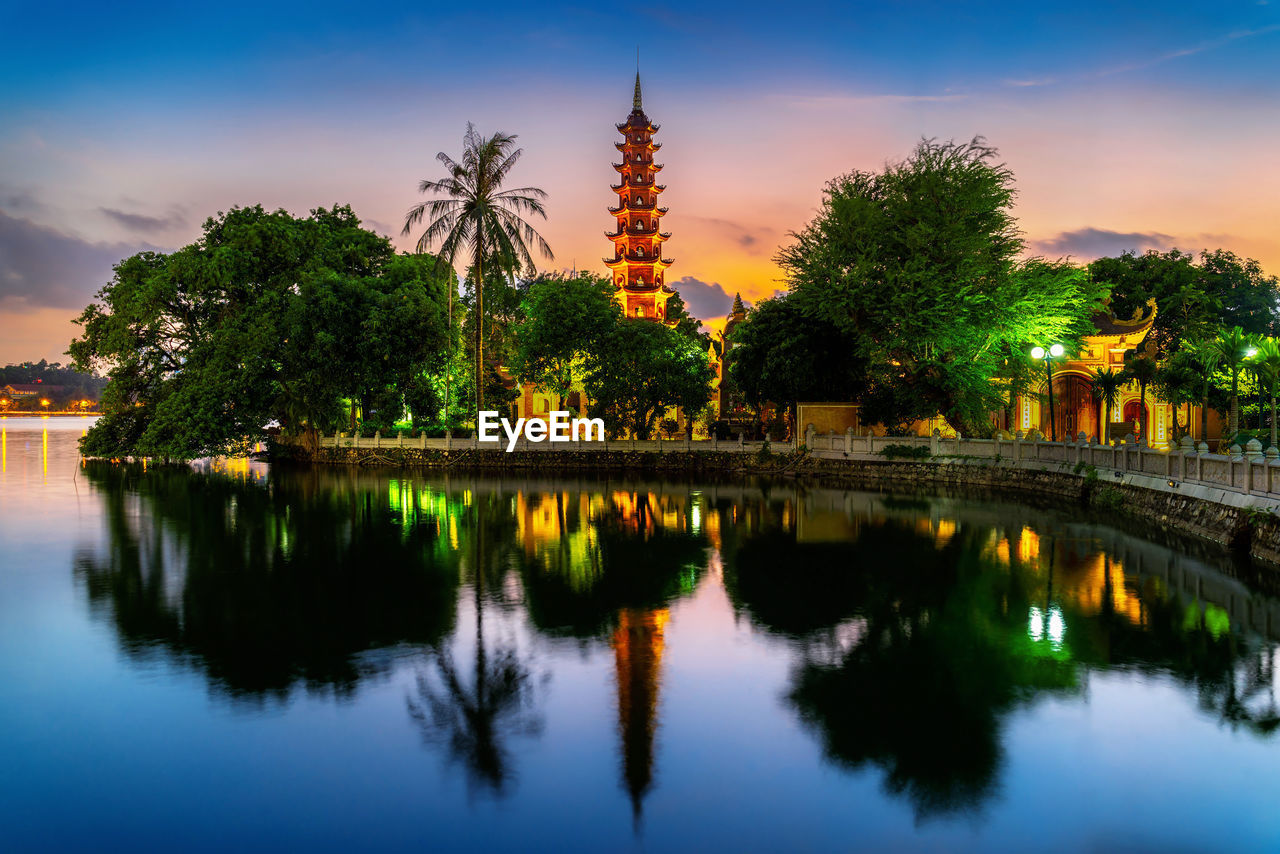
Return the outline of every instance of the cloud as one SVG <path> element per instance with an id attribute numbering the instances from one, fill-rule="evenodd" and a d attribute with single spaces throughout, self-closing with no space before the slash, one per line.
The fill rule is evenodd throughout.
<path id="1" fill-rule="evenodd" d="M 1121 232 L 1090 227 L 1068 231 L 1064 231 L 1053 237 L 1029 241 L 1029 248 L 1036 254 L 1052 257 L 1070 256 L 1088 260 L 1096 258 L 1118 255 L 1124 251 L 1144 251 L 1150 249 L 1166 251 L 1174 247 L 1176 240 L 1173 236 L 1157 232 Z"/>
<path id="2" fill-rule="evenodd" d="M 29 188 L 0 185 L 0 209 L 18 212 L 36 212 L 44 210 L 44 206 Z"/>
<path id="3" fill-rule="evenodd" d="M 124 211 L 112 208 L 100 207 L 99 211 L 120 225 L 133 232 L 148 234 L 166 230 L 186 225 L 186 219 L 178 209 L 174 209 L 164 216 L 156 217 Z"/>
<path id="4" fill-rule="evenodd" d="M 733 295 L 729 293 L 718 283 L 707 283 L 690 276 L 685 276 L 671 285 L 680 293 L 690 314 L 705 323 L 709 320 L 726 316 L 732 307 Z"/>
<path id="5" fill-rule="evenodd" d="M 686 223 L 690 222 L 707 225 L 715 230 L 722 236 L 736 243 L 750 254 L 756 255 L 766 252 L 771 252 L 777 247 L 777 234 L 773 229 L 762 227 L 749 227 L 732 220 L 692 215 L 683 216 Z"/>
<path id="6" fill-rule="evenodd" d="M 0 308 L 16 311 L 27 311 L 43 307 L 78 309 L 88 304 L 96 291 L 111 279 L 113 265 L 131 254 L 156 247 L 132 243 L 91 243 L 25 219 L 14 217 L 0 211 Z"/>

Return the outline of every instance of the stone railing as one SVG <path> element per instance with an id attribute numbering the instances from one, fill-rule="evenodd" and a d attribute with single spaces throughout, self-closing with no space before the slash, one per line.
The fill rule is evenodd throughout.
<path id="1" fill-rule="evenodd" d="M 513 451 L 552 452 L 576 450 L 655 452 L 694 451 L 709 451 L 743 453 L 757 453 L 769 443 L 761 441 L 745 441 L 739 438 L 729 440 L 677 438 L 671 439 L 656 438 L 649 440 L 619 439 L 585 442 L 532 442 L 522 437 L 514 445 Z M 401 431 L 392 437 L 376 433 L 371 437 L 339 435 L 319 437 L 319 448 L 364 448 L 368 449 L 401 448 L 457 451 L 468 449 L 506 450 L 508 442 L 504 435 L 498 442 L 479 442 L 475 435 L 465 438 L 427 438 L 424 431 L 415 436 Z M 786 452 L 792 450 L 791 442 L 775 442 L 770 445 L 775 452 Z"/>
<path id="2" fill-rule="evenodd" d="M 1129 435 L 1119 444 L 1102 444 L 1081 434 L 1065 442 L 1046 442 L 1037 434 L 1009 439 L 971 439 L 941 436 L 937 430 L 929 437 L 894 437 L 856 436 L 851 429 L 844 434 L 817 434 L 811 429 L 806 432 L 805 445 L 814 457 L 830 459 L 882 457 L 887 446 L 928 447 L 930 458 L 941 463 L 949 460 L 974 460 L 1034 467 L 1038 464 L 1054 464 L 1057 468 L 1083 471 L 1085 466 L 1107 471 L 1106 477 L 1113 479 L 1132 475 L 1162 482 L 1172 490 L 1192 486 L 1250 495 L 1280 498 L 1280 451 L 1275 446 L 1263 450 L 1260 442 L 1251 439 L 1244 448 L 1232 446 L 1228 455 L 1211 454 L 1203 442 L 1196 448 L 1189 437 L 1184 437 L 1179 446 L 1165 450 L 1149 448 Z"/>
<path id="3" fill-rule="evenodd" d="M 1280 501 L 1280 451 L 1273 447 L 1264 450 L 1256 439 L 1243 448 L 1233 445 L 1228 455 L 1211 454 L 1202 442 L 1197 449 L 1186 436 L 1180 446 L 1165 450 L 1148 448 L 1130 436 L 1119 444 L 1101 444 L 1080 434 L 1072 441 L 1046 442 L 1034 431 L 1026 437 L 979 439 L 935 435 L 898 437 L 858 435 L 851 429 L 842 434 L 818 434 L 810 427 L 804 435 L 804 446 L 812 457 L 823 459 L 885 459 L 889 446 L 928 449 L 920 462 L 966 462 L 1071 471 L 1081 475 L 1090 466 L 1101 479 L 1112 481 L 1121 478 L 1162 489 L 1207 495 L 1212 490 Z M 789 442 L 701 439 L 656 439 L 647 440 L 613 439 L 596 442 L 531 442 L 521 437 L 514 447 L 514 451 L 552 453 L 564 451 L 660 452 L 709 452 L 756 454 L 767 446 L 775 452 L 789 452 L 793 446 Z M 444 451 L 476 449 L 506 450 L 507 441 L 480 443 L 474 435 L 466 438 L 427 438 L 425 434 L 411 435 L 402 432 L 392 436 L 321 436 L 320 448 L 392 449 L 397 448 Z"/>

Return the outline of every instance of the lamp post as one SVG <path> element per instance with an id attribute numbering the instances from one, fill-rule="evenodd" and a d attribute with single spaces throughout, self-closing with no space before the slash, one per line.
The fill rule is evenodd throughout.
<path id="1" fill-rule="evenodd" d="M 1034 359 L 1041 360 L 1045 363 L 1047 378 L 1051 433 L 1051 440 L 1056 442 L 1056 416 L 1053 397 L 1052 380 L 1052 359 L 1063 356 L 1064 348 L 1059 344 L 1053 344 L 1047 349 L 1037 346 L 1032 349 L 1031 354 Z"/>

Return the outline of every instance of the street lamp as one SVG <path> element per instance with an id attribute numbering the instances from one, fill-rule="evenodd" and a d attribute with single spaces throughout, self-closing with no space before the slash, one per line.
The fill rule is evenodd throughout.
<path id="1" fill-rule="evenodd" d="M 1064 352 L 1063 346 L 1059 344 L 1053 344 L 1047 349 L 1037 346 L 1031 350 L 1031 354 L 1034 359 L 1044 361 L 1046 367 L 1048 390 L 1048 398 L 1050 414 L 1051 440 L 1056 442 L 1056 417 L 1054 405 L 1052 385 L 1052 360 L 1062 356 Z"/>

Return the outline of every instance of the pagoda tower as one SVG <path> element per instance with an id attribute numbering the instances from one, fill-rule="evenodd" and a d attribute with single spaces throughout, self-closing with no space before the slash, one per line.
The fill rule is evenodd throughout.
<path id="1" fill-rule="evenodd" d="M 653 162 L 654 153 L 662 146 L 651 139 L 660 127 L 651 123 L 642 108 L 640 76 L 637 71 L 632 110 L 625 123 L 615 125 L 625 140 L 614 144 L 622 155 L 622 162 L 613 164 L 620 177 L 620 183 L 610 187 L 618 196 L 618 206 L 608 210 L 616 219 L 616 229 L 605 234 L 614 244 L 614 256 L 603 260 L 611 272 L 616 291 L 615 296 L 627 316 L 666 320 L 666 302 L 675 293 L 665 284 L 665 271 L 674 261 L 662 257 L 662 244 L 671 234 L 659 231 L 660 219 L 668 210 L 658 206 L 658 196 L 666 187 L 655 183 L 656 174 L 663 166 Z"/>

